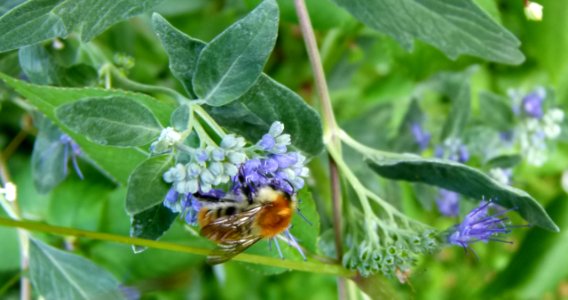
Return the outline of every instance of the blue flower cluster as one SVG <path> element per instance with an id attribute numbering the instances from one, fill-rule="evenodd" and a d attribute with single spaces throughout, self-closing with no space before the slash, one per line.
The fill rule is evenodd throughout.
<path id="1" fill-rule="evenodd" d="M 447 234 L 447 242 L 450 244 L 460 246 L 466 250 L 471 249 L 469 245 L 472 243 L 479 241 L 485 242 L 494 241 L 506 242 L 495 237 L 496 235 L 510 232 L 511 230 L 509 225 L 507 223 L 508 217 L 501 217 L 509 211 L 500 208 L 491 201 L 482 201 L 479 206 L 467 214 L 462 223 L 456 225 L 449 230 Z M 496 210 L 495 214 L 490 214 L 491 209 Z"/>
<path id="2" fill-rule="evenodd" d="M 227 192 L 237 199 L 242 199 L 241 191 L 244 185 L 253 192 L 260 187 L 269 185 L 286 192 L 290 195 L 294 194 L 304 186 L 304 180 L 309 174 L 309 169 L 305 167 L 306 158 L 298 152 L 289 152 L 288 147 L 291 142 L 290 134 L 284 134 L 284 125 L 279 122 L 274 122 L 267 133 L 255 144 L 248 146 L 244 138 L 231 134 L 224 136 L 218 147 L 208 146 L 203 149 L 185 147 L 179 148 L 190 157 L 187 163 L 178 163 L 163 174 L 164 181 L 171 183 L 172 187 L 164 201 L 164 205 L 181 214 L 189 224 L 195 224 L 196 214 L 202 205 L 196 198 L 222 198 Z"/>
<path id="3" fill-rule="evenodd" d="M 560 108 L 551 108 L 550 101 L 546 101 L 549 97 L 545 89 L 541 87 L 523 96 L 518 92 L 512 91 L 509 93 L 513 103 L 513 111 L 519 118 L 521 122 L 515 131 L 515 137 L 520 147 L 521 152 L 525 155 L 527 162 L 535 166 L 539 166 L 546 162 L 549 142 L 557 139 L 561 133 L 561 124 L 564 120 L 565 114 Z"/>

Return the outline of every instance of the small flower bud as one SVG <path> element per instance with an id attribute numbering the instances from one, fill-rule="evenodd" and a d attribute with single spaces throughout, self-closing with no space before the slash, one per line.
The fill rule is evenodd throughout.
<path id="1" fill-rule="evenodd" d="M 240 152 L 230 152 L 228 155 L 228 160 L 232 163 L 238 165 L 243 163 L 246 159 L 247 158 L 245 154 Z"/>
<path id="2" fill-rule="evenodd" d="M 223 167 L 226 175 L 231 177 L 236 176 L 238 172 L 238 168 L 233 164 L 229 163 L 223 163 Z"/>
<path id="3" fill-rule="evenodd" d="M 283 123 L 276 121 L 274 122 L 273 122 L 269 130 L 269 134 L 274 137 L 281 135 L 284 129 L 284 127 Z"/>
<path id="4" fill-rule="evenodd" d="M 221 148 L 216 148 L 212 150 L 210 154 L 212 159 L 216 161 L 223 161 L 225 158 L 225 153 L 223 149 Z"/>

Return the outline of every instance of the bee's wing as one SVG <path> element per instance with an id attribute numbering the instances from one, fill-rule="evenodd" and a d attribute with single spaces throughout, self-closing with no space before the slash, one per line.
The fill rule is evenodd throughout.
<path id="1" fill-rule="evenodd" d="M 259 236 L 248 236 L 244 237 L 240 240 L 233 241 L 226 243 L 219 244 L 219 246 L 210 253 L 207 258 L 207 263 L 212 264 L 210 265 L 219 264 L 225 262 L 229 260 L 238 254 L 244 251 L 257 242 L 262 238 Z"/>
<path id="2" fill-rule="evenodd" d="M 214 249 L 207 259 L 207 263 L 216 264 L 224 262 L 228 260 L 247 249 L 262 238 L 255 231 L 253 227 L 256 216 L 262 208 L 261 206 L 255 206 L 233 215 L 223 216 L 218 218 L 202 228 L 201 229 L 201 234 L 211 240 L 215 241 L 219 244 L 218 248 Z"/>

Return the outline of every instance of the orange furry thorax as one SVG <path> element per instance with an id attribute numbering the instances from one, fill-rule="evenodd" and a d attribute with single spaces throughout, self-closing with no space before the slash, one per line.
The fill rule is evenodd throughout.
<path id="1" fill-rule="evenodd" d="M 259 213 L 256 219 L 255 225 L 260 232 L 259 235 L 265 238 L 272 238 L 287 229 L 292 219 L 293 209 L 293 203 L 291 199 L 281 194 L 279 194 L 276 200 L 266 205 Z"/>

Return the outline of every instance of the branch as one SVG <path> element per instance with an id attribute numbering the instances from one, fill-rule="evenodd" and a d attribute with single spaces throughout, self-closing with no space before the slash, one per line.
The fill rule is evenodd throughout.
<path id="1" fill-rule="evenodd" d="M 88 231 L 65 227 L 54 226 L 37 222 L 25 220 L 18 221 L 5 218 L 0 218 L 0 226 L 22 228 L 27 230 L 45 232 L 58 235 L 67 236 L 82 237 L 99 240 L 115 242 L 125 244 L 179 252 L 205 256 L 210 254 L 210 249 L 197 248 L 179 244 L 131 237 L 98 232 Z M 319 263 L 314 261 L 294 261 L 277 258 L 242 253 L 232 258 L 232 260 L 255 264 L 277 267 L 293 270 L 315 273 L 326 274 L 347 277 L 355 277 L 355 272 L 334 264 Z"/>

